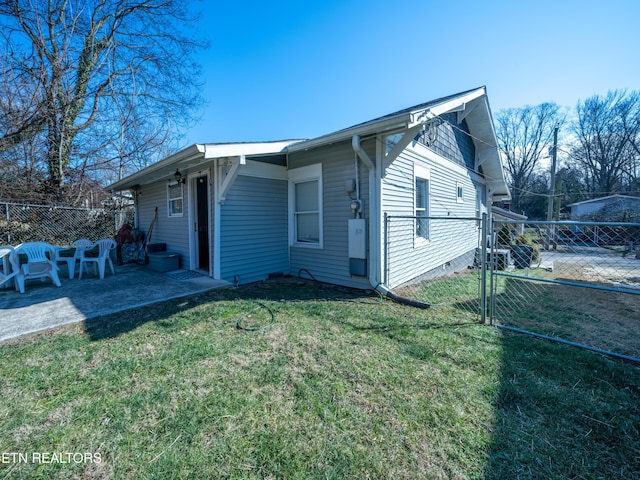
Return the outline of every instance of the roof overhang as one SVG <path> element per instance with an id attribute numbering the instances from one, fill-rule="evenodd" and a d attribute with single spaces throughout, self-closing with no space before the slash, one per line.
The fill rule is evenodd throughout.
<path id="1" fill-rule="evenodd" d="M 129 190 L 137 186 L 147 185 L 155 182 L 172 180 L 177 169 L 183 176 L 197 171 L 216 158 L 257 157 L 276 154 L 285 152 L 286 147 L 301 140 L 288 140 L 286 141 L 242 143 L 208 144 L 194 144 L 121 180 L 109 185 L 107 189 L 113 191 Z"/>
<path id="2" fill-rule="evenodd" d="M 419 126 L 428 124 L 444 114 L 457 113 L 457 122 L 467 121 L 468 128 L 476 148 L 475 171 L 483 174 L 493 200 L 501 200 L 510 198 L 510 193 L 505 181 L 503 167 L 500 159 L 494 125 L 485 86 L 408 109 L 313 139 L 292 144 L 287 149 L 288 153 L 308 150 L 322 146 L 349 140 L 356 136 L 365 138 L 369 136 L 407 132 Z"/>

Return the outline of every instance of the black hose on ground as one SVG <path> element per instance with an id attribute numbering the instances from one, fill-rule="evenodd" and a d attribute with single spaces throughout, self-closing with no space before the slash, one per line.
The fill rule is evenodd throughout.
<path id="1" fill-rule="evenodd" d="M 248 331 L 258 331 L 263 330 L 271 326 L 275 321 L 275 316 L 273 312 L 269 307 L 262 303 L 257 302 L 258 306 L 249 312 L 245 313 L 239 317 L 236 323 L 236 328 L 241 330 Z M 266 309 L 270 315 L 271 321 L 267 324 L 255 327 L 250 327 L 242 325 L 242 321 L 247 318 L 260 309 Z"/>

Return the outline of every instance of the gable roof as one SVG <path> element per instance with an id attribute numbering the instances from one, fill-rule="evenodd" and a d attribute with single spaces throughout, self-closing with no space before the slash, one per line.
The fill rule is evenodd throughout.
<path id="1" fill-rule="evenodd" d="M 277 154 L 307 150 L 350 139 L 355 135 L 360 136 L 401 132 L 431 121 L 446 113 L 457 113 L 458 124 L 465 119 L 476 150 L 475 169 L 478 173 L 481 169 L 494 200 L 505 199 L 510 197 L 498 151 L 494 126 L 485 86 L 440 98 L 408 108 L 309 140 L 290 140 L 271 142 L 236 143 L 216 144 L 195 144 L 180 151 L 109 186 L 108 189 L 117 191 L 131 188 L 136 185 L 147 184 L 172 178 L 176 169 L 183 170 L 182 174 L 197 170 L 199 165 L 203 164 L 214 158 Z"/>
<path id="2" fill-rule="evenodd" d="M 498 151 L 497 142 L 491 111 L 489 106 L 485 86 L 437 99 L 408 108 L 322 136 L 290 145 L 286 150 L 292 152 L 311 149 L 320 146 L 346 140 L 356 135 L 361 136 L 399 132 L 422 123 L 426 123 L 447 113 L 457 113 L 458 125 L 465 118 L 476 149 L 475 168 L 477 172 L 481 168 L 494 200 L 510 198 L 510 193 L 505 181 L 504 172 Z"/>

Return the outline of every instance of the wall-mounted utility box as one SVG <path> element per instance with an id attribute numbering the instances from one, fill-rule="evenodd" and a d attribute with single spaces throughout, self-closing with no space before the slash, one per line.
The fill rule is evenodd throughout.
<path id="1" fill-rule="evenodd" d="M 352 275 L 367 276 L 366 236 L 366 231 L 367 227 L 365 219 L 349 219 L 348 224 L 348 250 L 350 274 Z"/>

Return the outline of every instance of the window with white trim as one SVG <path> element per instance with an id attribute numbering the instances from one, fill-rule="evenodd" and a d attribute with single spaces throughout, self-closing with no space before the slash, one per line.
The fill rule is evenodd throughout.
<path id="1" fill-rule="evenodd" d="M 429 240 L 429 195 L 430 171 L 423 167 L 415 166 L 414 174 L 415 180 L 415 218 L 415 235 L 417 239 L 420 238 L 425 240 Z"/>
<path id="2" fill-rule="evenodd" d="M 174 184 L 169 184 L 167 189 L 168 207 L 168 217 L 183 217 L 183 183 L 176 183 Z"/>
<path id="3" fill-rule="evenodd" d="M 289 195 L 290 217 L 290 244 L 299 246 L 322 247 L 323 243 L 322 220 L 322 164 L 313 165 L 289 170 Z"/>

